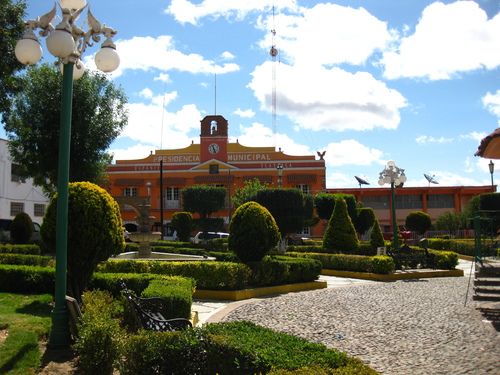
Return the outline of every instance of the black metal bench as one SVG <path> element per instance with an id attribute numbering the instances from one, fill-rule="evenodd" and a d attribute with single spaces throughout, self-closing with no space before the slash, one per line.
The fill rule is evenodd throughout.
<path id="1" fill-rule="evenodd" d="M 161 313 L 164 303 L 164 301 L 160 298 L 155 297 L 151 298 L 139 298 L 122 283 L 122 293 L 126 300 L 132 312 L 136 319 L 144 329 L 162 332 L 180 330 L 193 326 L 190 320 L 183 318 L 165 319 Z"/>

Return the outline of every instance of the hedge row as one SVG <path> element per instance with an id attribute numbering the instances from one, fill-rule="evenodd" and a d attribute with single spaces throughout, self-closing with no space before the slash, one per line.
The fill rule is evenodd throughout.
<path id="1" fill-rule="evenodd" d="M 250 285 L 255 286 L 267 286 L 294 283 L 313 281 L 317 279 L 321 271 L 322 265 L 318 260 L 313 259 L 297 258 L 286 256 L 266 256 L 259 262 L 253 262 L 247 263 L 252 270 L 250 281 Z"/>
<path id="2" fill-rule="evenodd" d="M 312 343 L 300 338 L 261 327 L 249 322 L 233 322 L 229 323 L 210 324 L 198 329 L 167 333 L 144 332 L 127 338 L 119 365 L 120 373 L 124 375 L 148 373 L 153 369 L 162 374 L 192 373 L 201 374 L 311 374 L 331 374 L 338 368 L 338 374 L 351 375 L 357 374 L 362 375 L 376 374 L 376 372 L 365 365 L 360 361 L 334 349 L 329 349 L 322 344 Z"/>
<path id="3" fill-rule="evenodd" d="M 147 288 L 143 291 L 141 296 L 144 298 L 159 298 L 163 300 L 162 309 L 160 312 L 166 319 L 177 318 L 183 318 L 190 319 L 191 317 L 192 296 L 194 292 L 194 280 L 182 277 L 168 277 L 170 278 L 156 279 L 151 281 Z"/>
<path id="4" fill-rule="evenodd" d="M 475 256 L 475 243 L 473 240 L 461 239 L 463 240 L 457 239 L 428 238 L 428 247 L 431 249 L 438 250 L 453 251 L 459 254 L 470 256 Z M 491 241 L 487 241 L 490 243 L 483 244 L 481 251 L 483 256 L 490 256 L 495 255 L 496 250 Z"/>
<path id="5" fill-rule="evenodd" d="M 11 253 L 0 253 L 0 264 L 21 265 L 47 266 L 55 266 L 55 261 L 53 257 L 47 256 L 34 255 L 30 255 Z"/>
<path id="6" fill-rule="evenodd" d="M 52 267 L 32 266 L 20 265 L 8 265 L 0 264 L 0 291 L 4 292 L 21 293 L 54 293 L 55 273 L 55 269 Z"/>
<path id="7" fill-rule="evenodd" d="M 296 253 L 288 253 L 288 255 L 296 257 L 303 257 L 315 259 L 321 262 L 323 268 L 345 271 L 364 272 L 383 274 L 393 273 L 395 266 L 393 259 L 388 256 L 367 256 L 343 254 L 306 253 Z"/>
<path id="8" fill-rule="evenodd" d="M 409 268 L 421 268 L 442 269 L 446 269 L 450 270 L 455 269 L 458 264 L 458 254 L 451 251 L 445 251 L 429 250 L 427 255 L 424 250 L 416 247 L 403 247 L 392 255 L 395 263 L 396 269 Z"/>
<path id="9" fill-rule="evenodd" d="M 19 254 L 36 255 L 40 255 L 41 251 L 39 246 L 35 244 L 0 244 L 0 254 Z"/>
<path id="10" fill-rule="evenodd" d="M 294 245 L 288 246 L 287 251 L 290 252 L 313 253 L 340 254 L 339 252 L 328 249 L 323 248 L 321 244 L 320 245 L 314 244 L 298 245 Z M 376 255 L 377 252 L 368 241 L 360 242 L 359 246 L 356 250 L 352 250 L 344 254 L 357 255 L 364 255 L 369 256 Z"/>

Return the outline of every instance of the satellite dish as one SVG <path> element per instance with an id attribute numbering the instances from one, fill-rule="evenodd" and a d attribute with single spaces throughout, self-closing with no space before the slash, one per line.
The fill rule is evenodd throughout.
<path id="1" fill-rule="evenodd" d="M 370 185 L 368 184 L 370 183 L 365 180 L 357 176 L 354 176 L 357 181 L 358 181 L 360 187 L 361 189 L 361 185 Z"/>
<path id="2" fill-rule="evenodd" d="M 424 173 L 424 176 L 429 183 L 429 187 L 431 183 L 436 184 L 438 184 L 438 181 L 434 179 L 435 175 L 430 176 L 430 175 Z"/>

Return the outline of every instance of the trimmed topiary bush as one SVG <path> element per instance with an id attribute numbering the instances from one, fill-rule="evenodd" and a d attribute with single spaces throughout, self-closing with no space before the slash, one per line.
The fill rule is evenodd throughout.
<path id="1" fill-rule="evenodd" d="M 358 249 L 359 241 L 353 224 L 347 210 L 347 205 L 344 199 L 337 199 L 334 210 L 330 219 L 323 238 L 323 249 L 330 250 L 333 252 L 347 252 Z"/>
<path id="2" fill-rule="evenodd" d="M 228 244 L 229 249 L 235 253 L 244 262 L 255 261 L 259 261 L 272 249 L 276 246 L 280 238 L 278 227 L 273 217 L 267 209 L 261 205 L 255 202 L 248 202 L 238 207 L 232 217 L 229 230 L 230 234 Z"/>
<path id="3" fill-rule="evenodd" d="M 155 279 L 151 281 L 146 289 L 142 292 L 141 296 L 145 298 L 161 298 L 163 302 L 162 306 L 163 310 L 159 311 L 165 319 L 178 318 L 183 318 L 190 319 L 191 315 L 192 297 L 194 290 L 195 283 L 194 280 L 182 277 L 165 277 L 161 279 Z"/>
<path id="4" fill-rule="evenodd" d="M 426 231 L 430 229 L 432 225 L 430 215 L 424 212 L 420 211 L 410 212 L 406 218 L 405 224 L 407 229 L 414 231 L 421 235 L 423 235 Z"/>
<path id="5" fill-rule="evenodd" d="M 119 207 L 115 200 L 105 190 L 94 184 L 86 182 L 69 183 L 68 222 L 68 253 L 67 257 L 68 293 L 81 302 L 81 295 L 89 281 L 94 270 L 98 263 L 108 259 L 110 255 L 121 253 L 125 246 L 121 217 Z M 56 235 L 56 220 L 57 194 L 51 201 L 47 209 L 41 231 L 42 238 L 46 246 L 51 249 L 55 249 Z"/>
<path id="6" fill-rule="evenodd" d="M 373 209 L 368 207 L 364 207 L 357 210 L 357 216 L 354 224 L 355 224 L 356 231 L 360 234 L 363 234 L 371 228 L 372 228 L 375 221 L 375 215 Z"/>
<path id="7" fill-rule="evenodd" d="M 30 240 L 32 236 L 34 229 L 33 223 L 29 215 L 23 212 L 16 215 L 12 222 L 10 226 L 10 230 L 11 240 L 16 244 L 27 244 Z"/>
<path id="8" fill-rule="evenodd" d="M 190 238 L 190 235 L 193 224 L 193 220 L 191 212 L 177 212 L 173 214 L 171 222 L 172 227 L 174 227 L 177 232 L 177 236 L 180 241 L 184 242 L 188 242 Z"/>
<path id="9" fill-rule="evenodd" d="M 373 249 L 375 250 L 379 247 L 383 247 L 385 246 L 385 242 L 383 236 L 378 220 L 375 217 L 375 220 L 373 224 L 372 229 L 370 236 L 370 243 Z"/>

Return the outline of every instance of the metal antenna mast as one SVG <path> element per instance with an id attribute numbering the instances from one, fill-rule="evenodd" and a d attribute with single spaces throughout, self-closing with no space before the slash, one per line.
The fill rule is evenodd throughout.
<path id="1" fill-rule="evenodd" d="M 273 27 L 271 31 L 272 35 L 272 45 L 270 50 L 270 54 L 272 58 L 272 121 L 274 141 L 276 147 L 276 109 L 277 105 L 276 90 L 276 58 L 278 54 L 278 51 L 276 47 L 275 40 L 276 33 L 275 26 L 275 8 L 273 4 L 272 13 L 272 27 Z"/>

